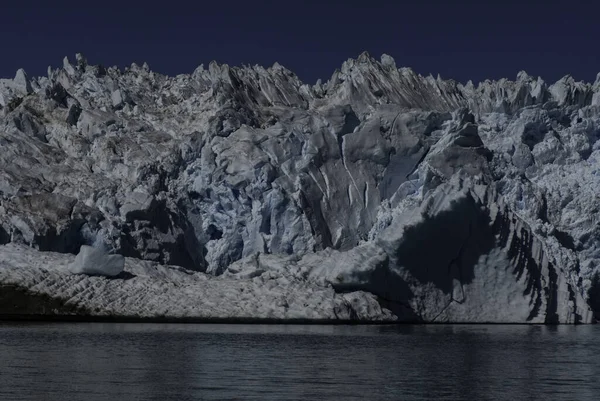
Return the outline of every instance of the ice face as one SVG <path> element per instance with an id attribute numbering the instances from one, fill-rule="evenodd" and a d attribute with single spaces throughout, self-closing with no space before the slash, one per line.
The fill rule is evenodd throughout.
<path id="1" fill-rule="evenodd" d="M 512 316 L 519 321 L 588 321 L 584 300 L 598 266 L 597 189 L 600 184 L 600 109 L 595 105 L 600 85 L 577 82 L 568 76 L 551 85 L 520 71 L 516 80 L 485 81 L 477 85 L 421 76 L 384 55 L 380 63 L 366 54 L 347 62 L 326 82 L 308 86 L 281 65 L 237 68 L 213 63 L 188 75 L 167 77 L 135 64 L 123 71 L 86 64 L 83 55 L 40 78 L 30 78 L 21 70 L 14 79 L 0 81 L 0 243 L 25 244 L 41 251 L 77 254 L 81 246 L 104 243 L 114 254 L 219 275 L 247 275 L 291 274 L 320 286 L 331 286 L 342 295 L 346 290 L 370 291 L 400 316 L 430 321 L 499 321 Z M 407 252 L 408 233 L 419 233 L 421 242 L 440 256 L 420 265 L 417 254 Z M 460 199 L 484 214 L 469 214 L 461 207 L 442 207 L 446 199 Z M 474 237 L 487 241 L 487 248 L 470 244 Z M 485 298 L 485 288 L 499 289 L 493 298 Z M 468 222 L 479 231 L 470 237 L 465 230 Z"/>

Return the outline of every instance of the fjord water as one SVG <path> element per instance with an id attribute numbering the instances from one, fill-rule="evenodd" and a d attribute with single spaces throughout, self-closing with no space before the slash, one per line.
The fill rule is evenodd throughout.
<path id="1" fill-rule="evenodd" d="M 86 323 L 68 324 L 30 323 L 24 324 L 0 323 L 0 400 L 111 400 L 326 400 L 597 400 L 600 394 L 600 326 L 478 326 L 474 325 L 340 326 L 258 325 L 171 325 Z"/>

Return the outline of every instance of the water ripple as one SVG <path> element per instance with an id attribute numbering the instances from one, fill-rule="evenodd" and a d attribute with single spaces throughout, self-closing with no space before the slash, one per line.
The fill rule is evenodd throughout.
<path id="1" fill-rule="evenodd" d="M 81 324 L 0 324 L 0 401 L 71 400 L 110 401 L 123 400 L 374 400 L 597 400 L 600 393 L 600 326 L 391 326 L 298 326 Z"/>

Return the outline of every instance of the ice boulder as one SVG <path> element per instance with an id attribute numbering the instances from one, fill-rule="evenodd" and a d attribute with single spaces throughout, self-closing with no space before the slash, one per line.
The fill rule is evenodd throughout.
<path id="1" fill-rule="evenodd" d="M 73 263 L 69 265 L 69 270 L 75 274 L 98 275 L 111 277 L 120 274 L 124 268 L 124 257 L 120 255 L 110 255 L 103 249 L 84 245 L 80 247 L 80 251 Z"/>

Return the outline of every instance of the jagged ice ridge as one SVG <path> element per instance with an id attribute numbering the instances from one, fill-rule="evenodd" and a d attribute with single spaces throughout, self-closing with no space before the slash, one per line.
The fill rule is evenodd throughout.
<path id="1" fill-rule="evenodd" d="M 292 72 L 277 64 L 267 69 L 259 66 L 238 68 L 213 63 L 190 74 L 167 77 L 135 64 L 124 70 L 88 64 L 83 55 L 44 76 L 31 79 L 20 69 L 13 80 L 0 80 L 0 286 L 50 298 L 62 305 L 47 313 L 111 314 L 124 316 L 239 317 L 290 319 L 345 319 L 444 322 L 499 322 L 564 323 L 591 322 L 598 303 L 600 144 L 600 78 L 593 84 L 578 82 L 567 76 L 550 85 L 521 71 L 515 80 L 485 81 L 476 86 L 414 73 L 384 54 L 379 62 L 365 53 L 344 63 L 326 83 L 303 84 Z M 68 271 L 82 245 L 95 245 L 126 257 L 125 272 L 115 278 L 72 276 Z M 241 305 L 233 288 L 249 288 Z M 169 294 L 156 300 L 160 291 L 148 290 L 148 282 Z M 186 289 L 169 288 L 171 280 Z M 140 298 L 150 306 L 139 307 Z"/>

